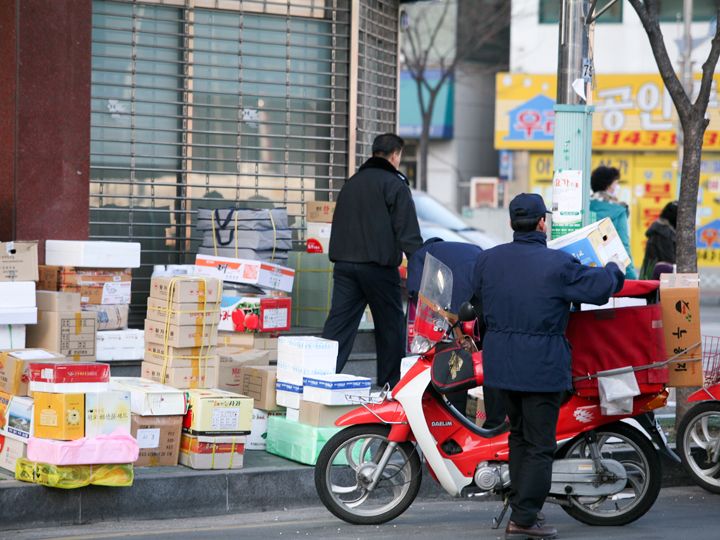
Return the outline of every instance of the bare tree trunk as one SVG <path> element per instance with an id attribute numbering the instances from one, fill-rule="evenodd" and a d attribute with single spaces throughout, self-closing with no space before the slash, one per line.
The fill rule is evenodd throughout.
<path id="1" fill-rule="evenodd" d="M 430 108 L 429 111 L 422 114 L 422 128 L 419 141 L 418 154 L 418 170 L 419 168 L 418 180 L 416 188 L 420 191 L 427 191 L 428 187 L 428 170 L 429 138 L 431 116 L 432 108 Z"/>

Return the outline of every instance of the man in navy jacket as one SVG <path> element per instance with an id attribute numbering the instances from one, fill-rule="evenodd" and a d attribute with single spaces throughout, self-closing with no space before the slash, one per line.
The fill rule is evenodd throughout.
<path id="1" fill-rule="evenodd" d="M 534 194 L 520 194 L 511 201 L 509 208 L 514 241 L 485 251 L 478 257 L 475 269 L 475 294 L 482 299 L 486 330 L 483 346 L 485 383 L 501 390 L 510 422 L 511 518 L 506 530 L 506 538 L 553 538 L 558 533 L 537 517 L 551 486 L 553 456 L 556 449 L 556 424 L 562 399 L 571 388 L 570 348 L 565 336 L 571 303 L 605 304 L 624 284 L 624 269 L 611 262 L 604 268 L 593 268 L 581 265 L 572 255 L 546 247 L 546 208 L 541 196 Z"/>

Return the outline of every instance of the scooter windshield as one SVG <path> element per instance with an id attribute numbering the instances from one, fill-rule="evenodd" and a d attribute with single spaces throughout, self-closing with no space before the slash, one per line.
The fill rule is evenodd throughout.
<path id="1" fill-rule="evenodd" d="M 441 340 L 450 325 L 448 311 L 452 299 L 453 277 L 450 268 L 428 253 L 425 259 L 418 298 L 417 312 L 414 324 L 415 336 L 411 345 L 411 351 L 416 354 L 421 354 L 427 351 L 436 343 Z"/>

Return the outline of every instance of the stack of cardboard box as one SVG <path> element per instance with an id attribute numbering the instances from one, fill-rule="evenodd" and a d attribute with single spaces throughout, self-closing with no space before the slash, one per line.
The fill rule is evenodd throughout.
<path id="1" fill-rule="evenodd" d="M 126 391 L 109 390 L 109 364 L 89 362 L 30 362 L 28 366 L 29 374 L 28 392 L 32 397 L 26 399 L 24 412 L 14 411 L 8 417 L 8 429 L 28 432 L 27 459 L 17 458 L 15 473 L 17 479 L 55 487 L 78 487 L 92 483 L 121 486 L 132 485 L 132 462 L 136 460 L 138 451 L 137 442 L 130 436 L 130 394 Z M 101 476 L 84 475 L 96 465 L 108 465 Z M 16 397 L 11 402 L 11 408 L 15 407 Z"/>
<path id="2" fill-rule="evenodd" d="M 97 359 L 106 361 L 142 359 L 142 348 L 122 346 L 134 331 L 127 330 L 129 307 L 131 296 L 132 269 L 140 266 L 140 243 L 84 241 L 70 241 L 48 240 L 46 244 L 46 265 L 40 267 L 40 288 L 44 290 L 78 293 L 83 311 L 96 314 L 97 338 L 100 344 L 96 352 Z M 115 331 L 112 335 L 105 336 L 104 331 Z"/>
<path id="3" fill-rule="evenodd" d="M 35 297 L 36 282 L 38 278 L 37 249 L 37 242 L 0 242 L 0 350 L 21 348 L 25 347 L 26 333 L 26 325 L 34 325 L 37 321 L 37 313 Z"/>
<path id="4" fill-rule="evenodd" d="M 138 441 L 139 453 L 135 466 L 174 466 L 178 464 L 183 417 L 187 410 L 187 401 L 184 391 L 141 378 L 112 377 L 110 384 L 112 389 L 130 392 L 131 426 L 131 434 Z"/>
<path id="5" fill-rule="evenodd" d="M 206 390 L 189 390 L 187 394 L 188 398 L 188 411 L 184 418 L 179 460 L 181 464 L 196 469 L 242 469 L 244 456 L 246 435 L 251 432 L 253 401 L 250 397 L 217 389 Z"/>
<path id="6" fill-rule="evenodd" d="M 142 365 L 142 377 L 178 388 L 216 388 L 218 383 L 219 360 L 215 350 L 218 338 L 217 329 L 222 283 L 219 279 L 200 276 L 180 276 L 176 277 L 154 277 L 151 281 L 151 288 L 145 325 L 145 353 Z"/>

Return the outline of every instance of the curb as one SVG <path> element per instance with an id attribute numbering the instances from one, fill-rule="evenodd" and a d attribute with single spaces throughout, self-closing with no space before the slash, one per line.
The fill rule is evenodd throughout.
<path id="1" fill-rule="evenodd" d="M 10 480 L 0 480 L 0 530 L 5 530 L 74 525 L 113 520 L 143 520 L 198 517 L 265 511 L 276 511 L 321 505 L 315 490 L 313 467 L 305 466 L 259 452 L 246 452 L 246 464 L 249 468 L 233 471 L 197 471 L 181 467 L 168 467 L 137 469 L 134 484 L 131 488 L 113 488 L 94 486 L 73 490 L 61 490 Z M 663 487 L 692 485 L 692 481 L 681 466 L 663 458 Z M 418 499 L 451 499 L 425 471 Z"/>

